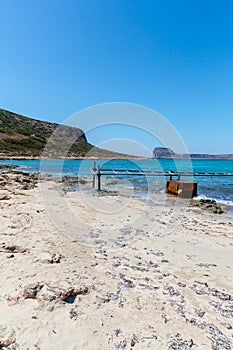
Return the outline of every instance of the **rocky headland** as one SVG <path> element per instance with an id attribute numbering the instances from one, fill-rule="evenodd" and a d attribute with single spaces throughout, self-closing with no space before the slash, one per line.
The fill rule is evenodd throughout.
<path id="1" fill-rule="evenodd" d="M 129 155 L 113 152 L 95 147 L 89 143 L 83 130 L 79 128 L 39 120 L 27 117 L 2 109 L 0 109 L 0 159 L 82 159 L 86 158 L 91 159 L 120 159 L 141 158 Z"/>
<path id="2" fill-rule="evenodd" d="M 160 147 L 156 147 L 153 151 L 153 157 L 156 158 L 165 158 L 184 159 L 188 158 L 195 159 L 233 159 L 233 154 L 206 154 L 202 153 L 200 154 L 196 153 L 184 154 L 176 153 L 172 150 L 169 148 Z"/>

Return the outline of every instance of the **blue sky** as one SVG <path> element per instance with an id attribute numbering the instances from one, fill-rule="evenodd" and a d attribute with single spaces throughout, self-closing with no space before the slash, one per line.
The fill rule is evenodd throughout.
<path id="1" fill-rule="evenodd" d="M 62 122 L 78 111 L 96 104 L 112 102 L 126 102 L 139 104 L 155 110 L 169 120 L 182 136 L 190 152 L 232 153 L 233 96 L 233 2 L 229 0 L 194 0 L 62 0 L 39 1 L 23 0 L 0 0 L 1 27 L 0 32 L 1 53 L 0 58 L 0 107 L 25 115 L 49 121 Z M 100 131 L 98 127 L 96 135 L 90 133 L 91 142 L 98 140 Z M 108 137 L 117 137 L 112 127 Z M 142 136 L 142 141 L 146 143 L 145 132 Z"/>

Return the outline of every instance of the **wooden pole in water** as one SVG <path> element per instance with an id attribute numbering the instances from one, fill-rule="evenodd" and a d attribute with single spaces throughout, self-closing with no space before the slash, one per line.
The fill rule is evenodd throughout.
<path id="1" fill-rule="evenodd" d="M 97 174 L 98 180 L 98 191 L 101 191 L 101 176 L 100 165 L 98 165 L 98 170 Z"/>
<path id="2" fill-rule="evenodd" d="M 95 184 L 96 172 L 97 168 L 96 167 L 96 162 L 94 162 L 94 165 L 92 171 L 93 169 L 93 180 L 92 187 L 95 188 Z"/>

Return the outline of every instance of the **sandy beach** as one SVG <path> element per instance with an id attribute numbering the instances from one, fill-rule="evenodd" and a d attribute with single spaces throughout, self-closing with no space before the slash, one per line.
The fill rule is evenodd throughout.
<path id="1" fill-rule="evenodd" d="M 37 183 L 36 176 L 21 174 L 8 168 L 0 174 L 1 239 L 0 244 L 1 279 L 0 290 L 0 346 L 4 349 L 42 350 L 73 349 L 103 350 L 112 349 L 184 349 L 233 349 L 233 221 L 221 215 L 216 215 L 191 206 L 186 202 L 171 205 L 172 199 L 168 200 L 162 208 L 155 203 L 147 203 L 120 194 L 99 196 L 92 196 L 83 192 L 64 192 L 62 185 L 47 179 Z"/>

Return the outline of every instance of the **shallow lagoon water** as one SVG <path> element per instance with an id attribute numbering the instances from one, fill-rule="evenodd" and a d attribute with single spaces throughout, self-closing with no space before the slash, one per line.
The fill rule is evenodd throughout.
<path id="1" fill-rule="evenodd" d="M 214 173 L 218 172 L 229 173 L 233 173 L 233 160 L 199 159 L 192 160 L 180 159 L 153 159 L 149 160 L 96 160 L 96 164 L 106 168 L 123 169 L 139 169 L 144 170 L 167 171 L 173 170 L 174 172 L 179 171 L 208 172 Z M 0 160 L 0 164 L 8 164 L 20 166 L 20 170 L 30 172 L 38 172 L 50 174 L 54 176 L 75 176 L 91 178 L 91 170 L 94 160 L 42 160 Z M 218 203 L 233 206 L 233 177 L 195 177 L 194 180 L 198 182 L 198 198 L 214 198 Z M 114 182 L 118 190 L 123 187 L 133 188 L 135 193 L 142 197 L 146 195 L 147 190 L 158 192 L 164 189 L 167 177 L 126 176 L 117 176 L 103 179 L 103 186 L 109 186 L 110 183 L 112 188 L 114 188 Z"/>

